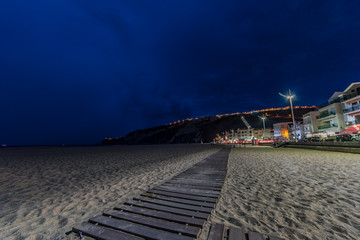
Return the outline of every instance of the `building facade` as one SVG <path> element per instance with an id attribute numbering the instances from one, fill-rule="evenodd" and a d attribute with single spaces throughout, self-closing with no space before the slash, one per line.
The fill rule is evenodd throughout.
<path id="1" fill-rule="evenodd" d="M 341 102 L 335 101 L 330 101 L 329 100 L 330 104 L 319 109 L 319 116 L 317 116 L 317 118 L 319 122 L 318 131 L 320 132 L 324 132 L 329 136 L 333 136 L 337 134 L 345 129 L 345 123 L 343 111 Z"/>
<path id="2" fill-rule="evenodd" d="M 312 137 L 314 134 L 315 133 L 319 132 L 318 131 L 319 122 L 317 118 L 319 115 L 319 111 L 312 111 L 303 115 L 303 120 L 304 136 L 307 137 Z"/>
<path id="3" fill-rule="evenodd" d="M 289 139 L 289 132 L 288 128 L 289 124 L 292 124 L 292 122 L 283 122 L 279 123 L 273 124 L 274 132 L 274 138 L 280 139 L 278 138 L 284 138 Z"/>
<path id="4" fill-rule="evenodd" d="M 340 96 L 340 101 L 342 102 L 342 106 L 344 115 L 344 119 L 346 127 L 352 126 L 353 125 L 360 124 L 360 82 L 355 82 L 357 83 L 353 83 L 347 88 L 344 91 Z"/>
<path id="5" fill-rule="evenodd" d="M 296 135 L 298 140 L 303 139 L 305 137 L 304 130 L 304 125 L 301 123 L 297 122 L 295 123 L 296 129 Z M 294 140 L 295 138 L 295 134 L 294 125 L 295 124 L 291 123 L 289 124 L 288 125 L 288 129 L 289 139 Z"/>

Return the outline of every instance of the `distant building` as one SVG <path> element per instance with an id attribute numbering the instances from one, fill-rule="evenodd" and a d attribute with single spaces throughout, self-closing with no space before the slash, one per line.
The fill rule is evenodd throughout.
<path id="1" fill-rule="evenodd" d="M 359 124 L 360 124 L 360 82 L 355 82 L 348 86 L 344 91 L 339 97 L 341 102 L 342 102 L 342 106 L 344 115 L 345 126 L 348 127 L 352 125 Z"/>
<path id="2" fill-rule="evenodd" d="M 274 134 L 274 138 L 284 138 L 289 139 L 289 134 L 288 125 L 293 123 L 291 122 L 283 122 L 279 123 L 273 124 Z"/>
<path id="3" fill-rule="evenodd" d="M 243 129 L 238 128 L 236 132 L 238 140 L 239 139 L 248 140 L 252 139 L 252 138 L 254 135 L 254 130 L 253 128 L 249 128 Z"/>
<path id="4" fill-rule="evenodd" d="M 249 141 L 250 140 L 254 138 L 257 139 L 262 139 L 264 135 L 265 140 L 273 137 L 272 130 L 273 129 L 267 128 L 265 130 L 263 129 L 246 128 L 240 129 L 239 127 L 236 131 L 234 130 L 226 131 L 224 134 L 224 135 L 223 139 L 232 142 L 232 141 L 245 140 Z"/>
<path id="5" fill-rule="evenodd" d="M 265 132 L 264 129 L 254 129 L 254 138 L 257 139 L 263 139 L 261 138 L 268 139 L 273 138 L 272 129 L 268 128 L 265 128 Z"/>
<path id="6" fill-rule="evenodd" d="M 345 128 L 345 124 L 343 111 L 341 102 L 340 101 L 340 96 L 344 93 L 340 92 L 335 92 L 328 101 L 329 105 L 319 108 L 319 116 L 316 117 L 319 121 L 318 131 L 326 133 L 328 136 L 332 136 L 344 130 Z"/>
<path id="7" fill-rule="evenodd" d="M 304 130 L 304 125 L 302 123 L 298 122 L 295 123 L 296 127 L 296 135 L 298 140 L 301 139 L 303 139 L 305 137 Z M 295 124 L 292 123 L 288 124 L 288 129 L 289 139 L 295 139 L 295 136 L 294 125 Z"/>
<path id="8" fill-rule="evenodd" d="M 303 119 L 304 135 L 306 137 L 312 137 L 314 133 L 318 132 L 319 120 L 315 117 L 319 116 L 319 111 L 312 111 L 303 115 Z"/>

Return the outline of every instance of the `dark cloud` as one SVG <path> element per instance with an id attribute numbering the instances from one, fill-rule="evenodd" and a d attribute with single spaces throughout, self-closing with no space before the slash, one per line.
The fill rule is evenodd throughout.
<path id="1" fill-rule="evenodd" d="M 67 0 L 63 1 L 1 1 L 0 6 L 0 53 L 0 105 L 2 112 L 0 143 L 15 144 L 30 144 L 95 143 L 106 137 L 122 135 L 136 129 L 150 127 L 186 118 L 281 106 L 289 104 L 277 94 L 292 89 L 297 95 L 295 103 L 301 105 L 310 105 L 325 101 L 335 91 L 340 91 L 359 78 L 359 55 L 360 21 L 357 1 L 224 1 L 209 1 L 205 2 L 189 1 L 100 1 Z"/>

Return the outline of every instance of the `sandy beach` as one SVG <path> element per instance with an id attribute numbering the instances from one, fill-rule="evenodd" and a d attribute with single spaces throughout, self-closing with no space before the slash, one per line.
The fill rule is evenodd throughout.
<path id="1" fill-rule="evenodd" d="M 211 222 L 224 222 L 230 225 L 241 227 L 255 231 L 281 237 L 285 239 L 320 239 L 347 239 L 351 240 L 360 239 L 360 155 L 356 154 L 297 149 L 249 148 L 234 148 L 230 154 L 227 177 L 222 194 L 215 212 L 212 216 Z"/>
<path id="2" fill-rule="evenodd" d="M 203 145 L 168 145 L 164 146 L 125 146 L 91 147 L 35 148 L 0 149 L 0 239 L 12 240 L 29 239 L 33 240 L 42 239 L 54 239 L 73 238 L 70 234 L 67 238 L 65 233 L 71 230 L 74 225 L 85 221 L 130 199 L 151 187 L 158 185 L 213 153 L 217 152 L 219 148 Z"/>
<path id="3" fill-rule="evenodd" d="M 206 145 L 164 145 L 162 146 L 126 146 L 1 149 L 0 156 L 0 239 L 79 239 L 72 234 L 64 235 L 74 226 L 139 195 L 147 189 L 158 185 L 220 149 L 219 147 Z M 228 173 L 219 201 L 209 223 L 204 226 L 200 239 L 206 239 L 208 229 L 211 223 L 220 222 L 287 239 L 360 239 L 360 155 L 354 154 L 298 149 L 275 149 L 268 147 L 249 147 L 247 148 L 233 148 L 229 156 Z"/>

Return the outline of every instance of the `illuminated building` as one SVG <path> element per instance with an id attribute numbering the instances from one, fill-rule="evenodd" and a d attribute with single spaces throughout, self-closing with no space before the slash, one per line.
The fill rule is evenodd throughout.
<path id="1" fill-rule="evenodd" d="M 283 122 L 279 123 L 273 124 L 274 132 L 274 138 L 284 138 L 289 139 L 289 132 L 288 128 L 289 124 L 292 124 L 292 122 Z"/>
<path id="2" fill-rule="evenodd" d="M 341 103 L 342 101 L 342 105 L 346 126 L 347 127 L 357 124 L 360 124 L 360 82 L 355 82 L 348 86 L 340 96 L 339 95 Z"/>
<path id="3" fill-rule="evenodd" d="M 320 108 L 319 109 L 319 116 L 316 117 L 319 121 L 318 131 L 326 133 L 329 136 L 333 136 L 338 133 L 345 129 L 344 115 L 343 112 L 342 105 L 339 96 L 343 93 L 339 92 L 335 92 L 328 101 L 329 104 Z"/>
<path id="4" fill-rule="evenodd" d="M 318 132 L 319 120 L 315 117 L 319 116 L 319 111 L 312 111 L 303 115 L 303 119 L 304 133 L 305 137 L 312 137 L 314 133 Z"/>

